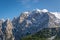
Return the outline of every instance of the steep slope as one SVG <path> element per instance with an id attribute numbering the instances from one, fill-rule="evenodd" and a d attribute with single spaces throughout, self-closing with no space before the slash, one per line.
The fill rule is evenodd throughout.
<path id="1" fill-rule="evenodd" d="M 19 40 L 20 36 L 21 37 L 31 34 L 34 34 L 39 31 L 43 29 L 44 28 L 56 28 L 56 30 L 59 26 L 60 28 L 60 25 L 57 25 L 60 23 L 56 24 L 58 23 L 55 21 L 59 19 L 53 14 L 44 9 L 45 10 L 41 10 L 38 9 L 34 10 L 31 12 L 24 12 L 18 17 L 13 19 L 12 23 L 13 23 L 15 35 L 17 39 L 17 35 Z M 19 36 L 19 34 L 20 34 L 20 35 Z"/>
<path id="2" fill-rule="evenodd" d="M 57 32 L 56 28 L 45 28 L 36 33 L 32 35 L 28 35 L 22 38 L 21 40 L 60 40 L 60 37 L 58 33 L 60 32 Z M 58 31 L 59 31 L 59 30 L 58 29 Z"/>

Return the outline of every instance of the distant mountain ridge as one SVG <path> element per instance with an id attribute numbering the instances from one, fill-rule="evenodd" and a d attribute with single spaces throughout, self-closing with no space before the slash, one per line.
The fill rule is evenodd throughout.
<path id="1" fill-rule="evenodd" d="M 11 21 L 8 19 L 6 21 L 0 20 L 0 39 L 3 40 L 3 39 L 8 40 L 20 40 L 20 38 L 27 35 L 28 34 L 33 34 L 43 29 L 44 28 L 56 28 L 60 27 L 60 20 L 59 16 L 60 14 L 56 13 L 55 15 L 53 12 L 49 12 L 49 11 L 45 9 L 41 10 L 39 9 L 35 9 L 35 10 L 28 12 L 29 11 L 21 13 L 21 15 L 19 17 L 15 18 Z"/>

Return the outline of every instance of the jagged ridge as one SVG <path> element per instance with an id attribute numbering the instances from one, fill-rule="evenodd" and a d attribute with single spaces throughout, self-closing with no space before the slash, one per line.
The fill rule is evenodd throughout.
<path id="1" fill-rule="evenodd" d="M 20 38 L 27 35 L 28 34 L 34 34 L 39 31 L 43 29 L 44 28 L 56 28 L 60 27 L 59 23 L 60 25 L 60 19 L 58 18 L 57 17 L 57 16 L 50 12 L 47 12 L 49 11 L 45 9 L 43 10 L 35 9 L 37 10 L 35 10 L 28 12 L 23 12 L 19 17 L 15 18 L 11 21 L 9 19 L 5 21 L 0 20 L 0 34 L 1 38 L 0 36 L 1 39 L 11 40 L 15 40 L 13 39 L 18 40 L 20 40 Z"/>

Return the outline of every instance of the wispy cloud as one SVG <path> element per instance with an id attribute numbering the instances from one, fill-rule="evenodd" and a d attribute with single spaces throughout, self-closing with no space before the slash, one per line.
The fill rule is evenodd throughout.
<path id="1" fill-rule="evenodd" d="M 28 3 L 29 2 L 31 1 L 29 0 L 22 0 L 21 2 L 23 5 Z"/>
<path id="2" fill-rule="evenodd" d="M 17 2 L 20 2 L 22 6 L 27 7 L 25 8 L 30 8 L 32 6 L 28 3 L 32 0 L 20 0 Z"/>
<path id="3" fill-rule="evenodd" d="M 33 0 L 33 3 L 37 3 L 41 0 Z"/>
<path id="4" fill-rule="evenodd" d="M 22 0 L 21 2 L 22 4 L 26 4 L 30 2 L 35 3 L 37 3 L 41 0 Z"/>
<path id="5" fill-rule="evenodd" d="M 38 3 L 40 0 L 18 0 L 18 2 L 20 2 L 24 7 L 29 8 L 33 5 L 32 4 Z"/>

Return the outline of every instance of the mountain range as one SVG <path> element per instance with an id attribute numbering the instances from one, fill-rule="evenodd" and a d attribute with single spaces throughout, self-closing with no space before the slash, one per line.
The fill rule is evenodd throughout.
<path id="1" fill-rule="evenodd" d="M 28 35 L 32 35 L 36 33 L 45 28 L 50 28 L 50 29 L 54 28 L 58 31 L 60 28 L 60 17 L 58 16 L 60 16 L 59 12 L 49 12 L 49 11 L 45 9 L 41 10 L 39 9 L 35 9 L 32 11 L 23 12 L 19 15 L 21 16 L 15 17 L 14 17 L 12 21 L 8 19 L 4 21 L 4 20 L 1 19 L 0 22 L 0 40 L 20 40 L 20 38 Z"/>

